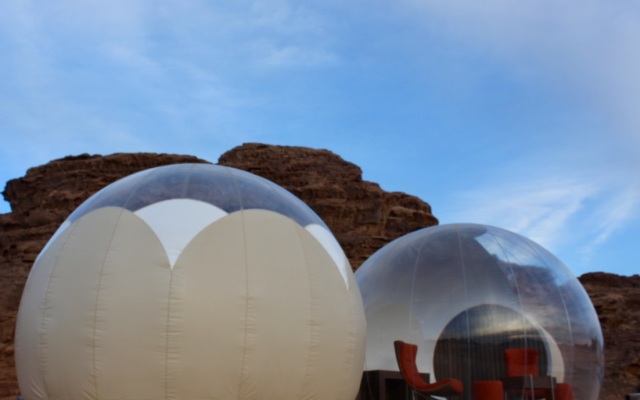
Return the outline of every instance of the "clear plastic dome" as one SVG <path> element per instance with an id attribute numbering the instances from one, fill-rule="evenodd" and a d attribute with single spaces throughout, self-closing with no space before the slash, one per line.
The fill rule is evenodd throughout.
<path id="1" fill-rule="evenodd" d="M 498 380 L 505 376 L 504 349 L 511 347 L 525 347 L 539 350 L 539 374 L 555 376 L 558 381 L 572 385 L 576 398 L 597 400 L 603 376 L 603 342 L 601 328 L 591 301 L 580 283 L 557 258 L 537 244 L 521 236 L 495 227 L 473 224 L 453 224 L 433 227 L 414 232 L 389 243 L 364 263 L 355 274 L 363 297 L 367 322 L 366 370 L 398 370 L 393 347 L 394 340 L 404 340 L 418 345 L 418 369 L 431 374 L 431 379 L 456 378 L 463 382 L 465 388 L 464 399 L 470 399 L 472 383 L 479 380 Z"/>
<path id="2" fill-rule="evenodd" d="M 336 239 L 317 215 L 299 199 L 272 182 L 241 170 L 207 164 L 177 164 L 146 170 L 116 181 L 88 199 L 64 222 L 37 257 L 26 282 L 16 322 L 15 357 L 18 382 L 23 397 L 28 400 L 69 399 L 209 399 L 280 400 L 304 398 L 350 400 L 356 396 L 362 374 L 366 328 L 361 296 L 349 263 Z"/>
<path id="3" fill-rule="evenodd" d="M 208 164 L 194 164 L 185 163 L 152 168 L 135 173 L 112 183 L 89 198 L 72 213 L 56 232 L 43 250 L 47 249 L 50 243 L 76 220 L 95 210 L 107 207 L 115 207 L 135 213 L 156 230 L 173 262 L 192 237 L 205 226 L 227 215 L 244 210 L 265 210 L 274 212 L 294 220 L 312 234 L 328 251 L 347 284 L 351 268 L 339 244 L 322 219 L 309 207 L 288 191 L 268 180 L 247 172 L 233 168 Z"/>
<path id="4" fill-rule="evenodd" d="M 108 206 L 120 207 L 133 212 L 152 204 L 174 199 L 189 199 L 208 203 L 229 213 L 241 210 L 262 209 L 273 211 L 294 219 L 303 227 L 313 223 L 326 227 L 323 221 L 308 207 L 289 192 L 265 179 L 241 170 L 208 164 L 176 164 L 141 171 L 121 179 L 106 187 L 83 203 L 68 219 L 72 221 L 96 209 Z"/>

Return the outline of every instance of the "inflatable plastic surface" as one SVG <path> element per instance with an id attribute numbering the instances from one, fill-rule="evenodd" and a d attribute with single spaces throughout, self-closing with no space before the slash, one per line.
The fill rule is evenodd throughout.
<path id="1" fill-rule="evenodd" d="M 26 400 L 47 399 L 303 399 L 354 399 L 363 369 L 365 323 L 361 297 L 346 257 L 325 224 L 305 204 L 277 185 L 251 174 L 234 169 L 204 164 L 180 164 L 142 171 L 111 184 L 86 201 L 65 221 L 37 258 L 26 284 L 19 312 L 16 331 L 16 362 L 20 391 Z"/>
<path id="2" fill-rule="evenodd" d="M 369 370 L 397 370 L 393 347 L 393 340 L 402 340 L 418 345 L 418 368 L 431 374 L 431 380 L 454 378 L 461 380 L 465 387 L 464 399 L 471 399 L 471 389 L 475 382 L 499 380 L 506 376 L 504 349 L 514 347 L 538 349 L 539 355 L 539 373 L 572 385 L 577 399 L 597 400 L 603 376 L 603 342 L 601 328 L 592 303 L 580 283 L 558 259 L 537 244 L 519 235 L 494 227 L 472 224 L 456 224 L 426 228 L 395 240 L 378 251 L 359 268 L 355 275 L 363 297 L 368 328 L 365 368 Z"/>

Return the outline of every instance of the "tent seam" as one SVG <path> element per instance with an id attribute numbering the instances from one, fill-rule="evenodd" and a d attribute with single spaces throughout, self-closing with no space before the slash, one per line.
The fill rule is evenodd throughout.
<path id="1" fill-rule="evenodd" d="M 244 247 L 243 253 L 245 274 L 245 297 L 244 330 L 242 352 L 240 371 L 240 378 L 238 382 L 238 390 L 236 395 L 239 400 L 245 379 L 248 337 L 248 324 L 249 314 L 250 298 L 249 269 L 247 253 L 247 240 L 246 229 L 243 200 L 234 173 L 228 169 L 224 170 L 232 177 L 232 181 L 236 194 L 239 206 L 239 210 L 241 219 L 241 228 Z"/>
<path id="2" fill-rule="evenodd" d="M 170 329 L 172 289 L 173 281 L 173 270 L 170 270 L 169 281 L 169 288 L 167 302 L 167 307 L 166 328 L 165 335 L 166 333 L 165 344 L 165 370 L 164 395 L 165 399 L 168 399 L 169 375 L 169 365 Z"/>
<path id="3" fill-rule="evenodd" d="M 314 307 L 314 295 L 312 294 L 314 287 L 312 283 L 312 274 L 310 273 L 311 269 L 309 267 L 308 257 L 301 234 L 299 227 L 303 229 L 298 223 L 292 219 L 291 221 L 295 226 L 295 231 L 304 254 L 305 264 L 305 268 L 307 272 L 307 281 L 309 289 L 309 314 L 310 320 L 309 339 L 311 344 L 308 348 L 307 355 L 307 362 L 305 368 L 304 383 L 301 388 L 301 392 L 298 397 L 303 399 L 304 389 L 307 384 L 306 382 L 311 381 L 311 358 L 312 352 L 311 348 L 313 347 L 314 337 L 319 333 L 314 331 L 314 326 L 313 321 L 316 314 L 316 307 Z"/>
<path id="4" fill-rule="evenodd" d="M 121 211 L 118 221 L 114 224 L 108 244 L 106 248 L 107 250 L 101 264 L 96 293 L 93 316 L 92 349 L 92 356 L 94 387 L 96 399 L 100 398 L 98 391 L 98 379 L 96 357 L 96 343 L 97 321 L 98 304 L 100 296 L 106 261 L 108 257 L 115 234 L 116 228 L 124 211 Z"/>

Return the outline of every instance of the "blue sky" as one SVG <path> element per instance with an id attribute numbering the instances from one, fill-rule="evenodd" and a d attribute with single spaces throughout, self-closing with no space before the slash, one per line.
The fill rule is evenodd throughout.
<path id="1" fill-rule="evenodd" d="M 520 1 L 368 0 L 310 2 L 279 0 L 245 1 L 55 1 L 4 0 L 0 5 L 0 184 L 25 175 L 27 169 L 67 155 L 124 152 L 162 152 L 194 155 L 215 162 L 223 152 L 247 141 L 328 149 L 363 168 L 365 179 L 379 183 L 384 190 L 407 192 L 429 202 L 441 223 L 468 222 L 491 224 L 529 237 L 554 253 L 577 275 L 596 270 L 628 275 L 640 273 L 640 112 L 640 3 L 628 0 L 530 0 Z M 0 201 L 0 213 L 10 212 L 8 204 Z"/>

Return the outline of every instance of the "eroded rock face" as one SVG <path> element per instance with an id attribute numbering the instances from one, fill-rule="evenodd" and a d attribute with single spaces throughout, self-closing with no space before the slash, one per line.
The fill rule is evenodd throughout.
<path id="1" fill-rule="evenodd" d="M 605 352 L 605 376 L 600 399 L 605 400 L 623 399 L 626 394 L 640 392 L 640 275 L 626 277 L 605 273 L 598 272 L 583 274 L 579 279 L 589 295 L 593 303 L 599 318 L 603 332 Z"/>
<path id="2" fill-rule="evenodd" d="M 219 164 L 245 170 L 268 179 L 287 189 L 306 203 L 322 218 L 332 231 L 342 246 L 350 261 L 353 268 L 357 269 L 371 254 L 393 239 L 421 228 L 438 224 L 438 220 L 432 215 L 430 206 L 419 198 L 402 193 L 390 193 L 383 190 L 375 183 L 364 181 L 359 167 L 326 150 L 316 150 L 300 147 L 274 146 L 259 144 L 245 144 L 223 154 L 219 160 Z"/>
<path id="3" fill-rule="evenodd" d="M 53 161 L 43 166 L 30 169 L 24 177 L 8 182 L 3 195 L 12 206 L 12 213 L 0 215 L 0 396 L 15 396 L 18 391 L 13 363 L 13 336 L 16 314 L 26 277 L 37 255 L 60 224 L 84 200 L 103 187 L 120 178 L 144 169 L 169 164 L 206 161 L 189 156 L 158 154 L 116 154 L 108 156 L 75 156 Z M 231 150 L 220 157 L 219 164 L 246 170 L 271 180 L 297 195 L 321 216 L 337 237 L 355 269 L 380 247 L 397 237 L 420 228 L 437 224 L 428 204 L 415 197 L 399 193 L 387 193 L 374 183 L 363 181 L 360 168 L 325 150 L 255 144 L 247 144 Z M 604 400 L 622 399 L 625 393 L 638 391 L 640 383 L 640 276 L 624 277 L 608 274 L 594 273 L 580 277 L 598 312 L 604 333 L 606 365 L 605 380 L 600 398 Z"/>

